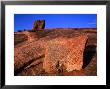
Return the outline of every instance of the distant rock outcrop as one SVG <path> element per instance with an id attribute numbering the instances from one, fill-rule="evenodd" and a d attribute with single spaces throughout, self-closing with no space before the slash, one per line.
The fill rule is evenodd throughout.
<path id="1" fill-rule="evenodd" d="M 51 73 L 55 73 L 57 69 L 56 68 L 58 62 L 60 64 L 58 65 L 59 67 L 63 65 L 66 69 L 69 73 L 69 71 L 78 70 L 82 69 L 83 63 L 83 55 L 87 39 L 87 35 L 79 35 L 79 36 L 72 38 L 57 38 L 52 40 L 48 42 L 46 49 L 45 56 L 43 64 L 43 68 L 44 68 L 46 72 Z"/>
<path id="2" fill-rule="evenodd" d="M 35 20 L 34 23 L 33 29 L 31 30 L 40 30 L 45 28 L 45 20 Z"/>

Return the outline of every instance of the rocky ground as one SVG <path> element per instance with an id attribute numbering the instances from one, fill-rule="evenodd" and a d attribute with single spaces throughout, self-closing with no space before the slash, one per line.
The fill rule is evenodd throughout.
<path id="1" fill-rule="evenodd" d="M 97 74 L 97 50 L 96 52 L 97 44 L 97 33 L 96 29 L 92 29 L 92 28 L 87 29 L 75 28 L 76 29 L 70 28 L 57 28 L 53 29 L 46 29 L 42 31 L 43 30 L 33 31 L 31 30 L 27 31 L 23 31 L 14 33 L 14 46 L 15 44 L 14 51 L 14 75 L 17 76 L 57 76 L 55 75 L 60 76 L 96 76 Z M 60 37 L 65 38 L 73 38 L 75 34 L 79 35 L 80 34 L 86 34 L 88 36 L 88 40 L 84 50 L 83 53 L 83 65 L 81 70 L 74 70 L 70 72 L 66 71 L 65 69 L 56 67 L 57 71 L 54 73 L 47 73 L 43 68 L 43 64 L 45 56 L 45 47 L 50 40 L 58 38 Z"/>

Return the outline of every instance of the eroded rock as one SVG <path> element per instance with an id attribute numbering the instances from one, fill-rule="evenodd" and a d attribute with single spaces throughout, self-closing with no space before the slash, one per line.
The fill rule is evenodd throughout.
<path id="1" fill-rule="evenodd" d="M 43 68 L 44 68 L 46 72 L 51 73 L 53 73 L 57 71 L 57 67 L 56 66 L 59 61 L 59 66 L 64 65 L 64 66 L 68 72 L 71 71 L 75 70 L 79 70 L 82 69 L 83 61 L 83 55 L 85 46 L 87 39 L 87 35 L 80 35 L 78 36 L 74 36 L 74 38 L 61 38 L 63 37 L 56 38 L 52 40 L 49 41 L 46 46 L 45 59 L 44 57 Z"/>
<path id="2" fill-rule="evenodd" d="M 24 67 L 27 66 L 34 61 L 40 58 L 44 55 L 44 46 L 43 48 L 40 44 L 42 43 L 40 43 L 36 41 L 36 42 L 31 43 L 20 47 L 14 49 L 14 71 L 15 71 L 23 67 L 24 65 Z"/>
<path id="3" fill-rule="evenodd" d="M 45 20 L 38 20 L 34 21 L 33 31 L 34 30 L 40 30 L 45 28 Z"/>

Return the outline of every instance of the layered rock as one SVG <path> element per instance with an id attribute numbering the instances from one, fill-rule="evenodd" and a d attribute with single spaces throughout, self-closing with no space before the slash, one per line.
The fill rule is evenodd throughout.
<path id="1" fill-rule="evenodd" d="M 44 57 L 44 48 L 45 47 L 41 46 L 41 41 L 40 43 L 36 41 L 37 42 L 33 42 L 29 44 L 27 44 L 25 45 L 14 49 L 14 71 L 15 71 L 23 67 L 26 67 L 27 66 L 34 61 L 42 57 L 43 55 Z"/>
<path id="2" fill-rule="evenodd" d="M 51 42 L 57 40 L 59 39 L 59 42 L 62 42 L 63 38 L 65 42 L 66 38 L 68 40 L 73 38 L 76 37 L 82 36 L 83 33 L 87 35 L 88 36 L 88 40 L 86 46 L 86 50 L 88 51 L 84 53 L 83 64 L 85 67 L 79 71 L 73 71 L 69 72 L 67 71 L 63 71 L 63 75 L 61 72 L 61 75 L 66 76 L 80 76 L 84 75 L 86 76 L 90 75 L 92 76 L 97 75 L 97 57 L 92 55 L 94 55 L 94 54 L 90 52 L 96 50 L 93 45 L 96 44 L 97 40 L 97 36 L 96 29 L 94 33 L 93 32 L 94 30 L 87 29 L 87 31 L 84 31 L 84 29 L 75 29 L 77 30 L 71 29 L 50 29 L 46 29 L 42 31 L 40 30 L 36 31 L 32 31 L 32 30 L 28 32 L 27 31 L 21 32 L 17 32 L 14 41 L 18 43 L 17 46 L 15 44 L 14 53 L 14 72 L 15 74 L 20 76 L 23 75 L 28 76 L 32 76 L 37 75 L 35 76 L 42 75 L 44 76 L 47 75 L 49 76 L 58 75 L 59 77 L 60 73 L 55 73 L 51 74 L 50 71 L 47 74 L 42 68 L 42 65 L 43 67 L 44 63 L 42 63 L 45 57 L 46 56 L 41 56 L 48 53 L 47 50 L 45 53 L 45 45 L 46 47 L 46 51 L 49 46 L 50 42 L 54 43 L 50 45 L 54 46 L 52 45 L 56 43 Z M 55 69 L 51 71 L 54 72 L 52 71 L 56 72 L 58 70 L 62 70 L 62 66 L 64 70 L 67 70 L 68 64 L 65 64 L 69 62 L 65 62 L 64 64 L 63 60 L 61 61 L 58 60 L 57 62 L 53 62 L 55 63 L 55 67 L 53 63 L 53 67 Z M 87 64 L 86 60 L 91 60 L 90 63 Z M 48 65 L 50 64 L 48 62 L 47 65 L 45 61 L 46 66 L 44 67 L 47 67 L 49 69 Z M 62 47 L 64 49 L 62 46 L 60 47 L 63 53 Z M 44 72 L 44 74 L 40 73 L 42 72 L 42 69 Z M 54 59 L 56 58 L 55 55 L 53 54 L 50 55 L 54 55 L 55 58 Z M 49 71 L 44 68 L 47 72 Z M 57 45 L 54 47 L 57 47 L 58 43 Z M 47 44 L 47 45 L 44 44 L 48 43 Z M 59 47 L 61 45 L 60 43 Z M 56 48 L 55 48 L 56 50 L 58 49 Z M 59 52 L 58 56 L 60 54 Z M 71 64 L 70 62 L 69 66 Z M 69 67 L 68 70 L 70 70 Z M 87 45 L 89 44 L 90 46 Z M 51 63 L 52 65 L 52 60 Z M 77 35 L 79 36 L 76 36 Z M 25 39 L 27 40 L 24 40 Z M 80 41 L 79 42 L 80 44 Z M 93 47 L 90 47 L 91 46 Z M 43 58 L 40 58 L 41 57 Z M 66 57 L 65 58 L 66 60 Z M 18 71 L 19 70 L 21 71 Z"/>
<path id="3" fill-rule="evenodd" d="M 63 65 L 66 69 L 69 73 L 69 71 L 78 70 L 82 69 L 83 63 L 83 55 L 85 47 L 85 46 L 87 39 L 87 35 L 77 35 L 72 38 L 65 38 L 67 37 L 63 38 L 62 37 L 56 38 L 54 39 L 49 41 L 46 46 L 45 58 L 44 59 L 43 66 L 43 70 L 44 68 L 46 72 L 50 73 L 54 73 L 56 72 L 58 67 L 57 66 L 61 67 Z"/>

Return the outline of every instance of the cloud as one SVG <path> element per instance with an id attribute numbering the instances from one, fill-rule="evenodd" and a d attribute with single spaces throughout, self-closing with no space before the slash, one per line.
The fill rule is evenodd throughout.
<path id="1" fill-rule="evenodd" d="M 97 23 L 94 22 L 90 22 L 92 23 L 87 23 L 93 25 Z"/>

